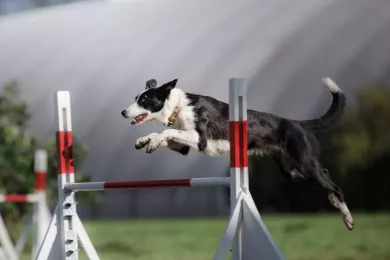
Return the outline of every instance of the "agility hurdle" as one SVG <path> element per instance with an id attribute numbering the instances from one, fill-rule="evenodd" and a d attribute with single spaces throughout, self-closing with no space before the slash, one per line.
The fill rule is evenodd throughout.
<path id="1" fill-rule="evenodd" d="M 70 96 L 68 91 L 60 91 L 56 93 L 55 103 L 57 108 L 56 119 L 58 127 L 56 134 L 57 146 L 58 188 L 58 203 L 51 222 L 37 256 L 36 260 L 48 260 L 50 254 L 58 248 L 60 256 L 54 259 L 73 260 L 78 260 L 79 239 L 88 258 L 92 260 L 100 259 L 87 234 L 76 212 L 75 192 L 80 191 L 124 189 L 147 188 L 191 187 L 212 186 L 230 186 L 231 208 L 230 217 L 227 225 L 213 259 L 218 260 L 226 259 L 231 248 L 232 260 L 257 260 L 261 259 L 274 260 L 281 260 L 283 256 L 273 241 L 262 220 L 250 193 L 249 189 L 247 143 L 247 117 L 246 94 L 246 79 L 234 78 L 229 80 L 229 114 L 230 122 L 229 126 L 230 146 L 230 177 L 212 178 L 194 178 L 163 180 L 137 180 L 133 181 L 74 183 L 74 169 L 72 153 L 72 130 Z"/>
<path id="2" fill-rule="evenodd" d="M 19 256 L 23 250 L 27 241 L 28 236 L 33 228 L 32 259 L 35 259 L 39 247 L 43 240 L 50 221 L 51 215 L 47 206 L 46 199 L 46 183 L 47 161 L 47 152 L 42 149 L 38 149 L 35 151 L 34 162 L 34 193 L 30 194 L 0 194 L 0 203 L 34 203 L 34 211 L 25 228 L 14 247 L 1 215 L 0 216 L 0 242 L 2 246 L 0 253 L 0 260 L 15 260 L 19 259 Z"/>

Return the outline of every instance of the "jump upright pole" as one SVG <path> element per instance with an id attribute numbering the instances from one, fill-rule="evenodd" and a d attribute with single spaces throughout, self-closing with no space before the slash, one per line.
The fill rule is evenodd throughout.
<path id="1" fill-rule="evenodd" d="M 72 152 L 72 130 L 70 100 L 70 94 L 66 91 L 59 91 L 56 95 L 56 103 L 57 111 L 56 115 L 58 127 L 57 136 L 57 155 L 59 200 L 49 228 L 36 259 L 41 260 L 47 260 L 55 247 L 54 241 L 58 239 L 60 257 L 54 259 L 67 260 L 78 260 L 78 237 L 83 246 L 86 254 L 90 260 L 98 260 L 99 256 L 93 246 L 76 212 L 75 191 L 83 191 L 120 189 L 149 188 L 194 187 L 201 186 L 231 186 L 231 207 L 230 218 L 213 259 L 218 260 L 226 259 L 229 249 L 232 248 L 232 260 L 281 260 L 283 257 L 273 241 L 262 220 L 249 191 L 247 145 L 247 133 L 246 80 L 234 78 L 229 81 L 229 96 L 230 124 L 229 128 L 230 142 L 230 178 L 194 178 L 163 180 L 149 180 L 143 181 L 137 180 L 113 182 L 74 183 L 74 170 Z"/>
<path id="2" fill-rule="evenodd" d="M 232 78 L 229 82 L 229 121 L 230 157 L 230 176 L 231 180 L 230 187 L 231 207 L 230 218 L 215 255 L 214 260 L 226 259 L 227 252 L 231 246 L 231 260 L 259 260 L 263 259 L 272 260 L 282 260 L 283 256 L 272 239 L 261 218 L 249 190 L 248 163 L 247 140 L 247 100 L 246 102 L 247 91 L 246 80 L 242 78 Z"/>
<path id="3" fill-rule="evenodd" d="M 78 259 L 76 251 L 78 248 L 77 229 L 74 217 L 76 213 L 76 205 L 74 193 L 70 192 L 64 192 L 64 188 L 67 183 L 74 183 L 74 172 L 72 152 L 72 127 L 71 114 L 70 97 L 68 92 L 58 92 L 56 100 L 57 113 L 56 114 L 57 127 L 56 137 L 57 149 L 56 153 L 57 157 L 58 189 L 59 202 L 61 203 L 58 209 L 58 221 L 60 245 L 61 259 Z"/>
<path id="4" fill-rule="evenodd" d="M 73 152 L 72 147 L 73 143 L 72 128 L 71 111 L 70 94 L 66 91 L 61 91 L 57 93 L 55 101 L 57 109 L 56 118 L 58 128 L 56 134 L 57 152 L 58 184 L 59 202 L 57 206 L 57 218 L 59 230 L 59 247 L 61 259 L 68 260 L 78 260 L 78 253 L 79 249 L 78 244 L 78 238 L 82 244 L 87 254 L 92 259 L 99 259 L 97 254 L 78 217 L 76 210 L 75 192 L 64 189 L 66 185 L 74 183 L 74 171 Z"/>
<path id="5" fill-rule="evenodd" d="M 32 220 L 38 224 L 34 226 L 34 232 L 33 230 L 35 236 L 33 248 L 33 259 L 34 259 L 41 243 L 43 242 L 46 231 L 50 222 L 50 215 L 51 215 L 47 206 L 46 186 L 47 166 L 47 151 L 43 149 L 37 149 L 35 152 L 34 164 L 35 184 L 35 195 L 37 198 L 37 202 L 34 206 L 34 220 Z"/>
<path id="6" fill-rule="evenodd" d="M 32 259 L 35 259 L 37 250 L 42 242 L 50 221 L 50 215 L 51 215 L 47 206 L 46 197 L 46 182 L 47 160 L 47 152 L 43 149 L 36 149 L 34 157 L 34 193 L 28 194 L 0 194 L 0 203 L 32 203 L 34 206 L 34 211 L 25 228 L 18 240 L 15 246 L 13 246 L 1 216 L 0 217 L 0 244 L 4 246 L 4 251 L 7 260 L 17 260 L 19 255 L 23 250 L 31 230 L 33 229 Z"/>

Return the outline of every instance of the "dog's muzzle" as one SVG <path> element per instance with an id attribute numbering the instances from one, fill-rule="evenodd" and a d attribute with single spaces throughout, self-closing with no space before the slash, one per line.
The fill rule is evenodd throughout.
<path id="1" fill-rule="evenodd" d="M 127 110 L 122 110 L 124 111 L 121 111 L 122 116 L 125 118 L 127 118 L 127 116 L 128 118 L 127 113 L 128 115 Z"/>

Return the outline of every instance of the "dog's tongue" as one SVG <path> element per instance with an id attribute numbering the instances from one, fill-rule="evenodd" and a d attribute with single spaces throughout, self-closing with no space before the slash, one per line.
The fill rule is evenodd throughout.
<path id="1" fill-rule="evenodd" d="M 131 122 L 131 124 L 135 124 L 140 122 L 141 121 L 145 118 L 145 114 L 143 114 L 136 116 Z"/>

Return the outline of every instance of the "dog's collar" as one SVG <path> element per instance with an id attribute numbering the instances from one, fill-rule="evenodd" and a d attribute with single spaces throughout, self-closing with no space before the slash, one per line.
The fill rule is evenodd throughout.
<path id="1" fill-rule="evenodd" d="M 168 121 L 167 126 L 171 126 L 175 122 L 176 118 L 177 115 L 179 110 L 179 106 L 177 104 L 173 110 L 169 118 L 168 117 Z"/>

